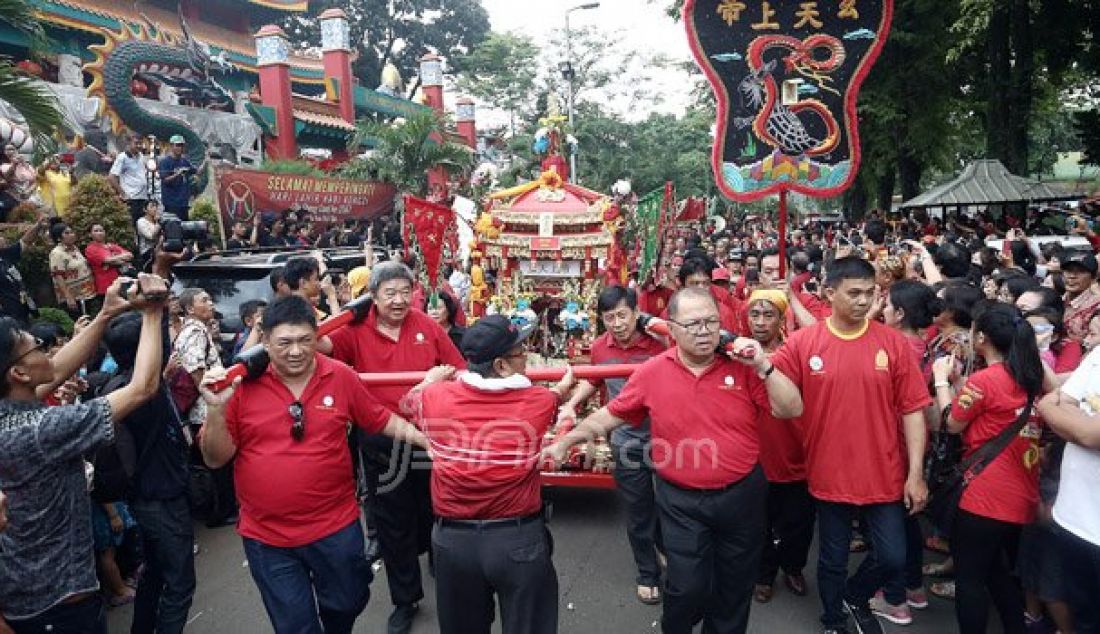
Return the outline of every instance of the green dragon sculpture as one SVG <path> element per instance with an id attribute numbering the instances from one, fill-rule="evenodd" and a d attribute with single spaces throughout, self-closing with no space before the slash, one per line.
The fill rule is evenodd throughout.
<path id="1" fill-rule="evenodd" d="M 232 96 L 212 78 L 213 71 L 232 72 L 236 69 L 221 56 L 212 55 L 208 46 L 192 37 L 181 15 L 182 39 L 164 31 L 147 19 L 147 24 L 134 26 L 124 24 L 119 32 L 107 32 L 105 43 L 89 47 L 96 55 L 95 60 L 85 65 L 83 69 L 93 77 L 88 92 L 89 97 L 99 97 L 100 112 L 110 118 L 113 130 L 117 135 L 125 127 L 143 135 L 153 135 L 162 141 L 176 134 L 183 136 L 187 144 L 187 157 L 197 169 L 193 188 L 200 193 L 207 186 L 209 174 L 205 143 L 185 120 L 144 110 L 130 90 L 133 79 L 151 79 L 174 88 L 182 99 L 205 108 L 219 108 L 232 104 Z"/>

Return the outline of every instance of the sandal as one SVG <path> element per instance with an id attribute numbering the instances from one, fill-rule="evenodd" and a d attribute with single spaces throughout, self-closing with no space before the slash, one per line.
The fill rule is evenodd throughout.
<path id="1" fill-rule="evenodd" d="M 946 600 L 954 600 L 956 589 L 954 580 L 950 580 L 948 581 L 937 582 L 929 585 L 929 592 L 933 595 Z"/>
<path id="2" fill-rule="evenodd" d="M 930 563 L 922 565 L 922 574 L 926 576 L 939 577 L 948 577 L 954 575 L 954 566 L 952 558 L 950 558 L 938 563 Z"/>
<path id="3" fill-rule="evenodd" d="M 762 604 L 770 602 L 773 596 L 774 592 L 773 586 L 758 584 L 754 588 L 753 595 L 753 599 L 757 602 Z"/>
<path id="4" fill-rule="evenodd" d="M 660 589 L 656 586 L 646 586 L 638 585 L 636 592 L 637 599 L 642 603 L 648 605 L 656 605 L 661 602 Z"/>

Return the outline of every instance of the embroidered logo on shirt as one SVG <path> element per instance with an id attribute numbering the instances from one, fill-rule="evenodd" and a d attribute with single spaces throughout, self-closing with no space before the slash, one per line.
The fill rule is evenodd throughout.
<path id="1" fill-rule="evenodd" d="M 881 371 L 889 371 L 889 357 L 887 353 L 884 349 L 880 349 L 877 353 L 875 359 L 875 369 Z"/>
<path id="2" fill-rule="evenodd" d="M 422 332 L 418 332 L 415 336 L 415 340 L 416 344 L 424 344 L 425 342 L 425 337 L 423 333 Z"/>
<path id="3" fill-rule="evenodd" d="M 808 363 L 809 367 L 813 372 L 817 373 L 821 372 L 824 368 L 824 360 L 819 356 L 815 355 L 810 358 Z"/>
<path id="4" fill-rule="evenodd" d="M 330 395 L 326 395 L 322 400 L 322 404 L 326 407 L 332 407 L 334 403 L 334 398 Z"/>

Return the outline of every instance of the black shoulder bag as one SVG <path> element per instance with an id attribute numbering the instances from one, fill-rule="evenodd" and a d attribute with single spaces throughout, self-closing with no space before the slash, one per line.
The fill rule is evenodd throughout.
<path id="1" fill-rule="evenodd" d="M 953 527 L 954 520 L 965 488 L 1005 449 L 1020 432 L 1029 419 L 1035 398 L 1030 397 L 1016 421 L 980 447 L 965 460 L 961 459 L 961 445 L 959 435 L 947 432 L 947 425 L 950 409 L 945 410 L 939 429 L 934 435 L 932 449 L 926 459 L 925 470 L 926 480 L 930 493 L 930 500 L 926 511 L 932 522 L 940 531 L 949 534 Z"/>

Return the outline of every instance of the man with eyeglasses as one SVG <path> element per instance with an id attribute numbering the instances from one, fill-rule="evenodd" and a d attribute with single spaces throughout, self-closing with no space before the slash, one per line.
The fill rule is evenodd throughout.
<path id="1" fill-rule="evenodd" d="M 0 534 L 0 631 L 28 632 L 106 633 L 104 605 L 99 591 L 93 550 L 91 510 L 83 457 L 102 444 L 114 442 L 116 425 L 157 392 L 162 359 L 161 322 L 168 288 L 162 278 L 143 274 L 129 287 L 128 300 L 121 295 L 122 280 L 109 286 L 103 308 L 85 328 L 51 358 L 46 343 L 31 336 L 13 317 L 0 317 L 0 487 L 10 498 L 7 530 Z M 78 404 L 47 407 L 42 400 L 79 371 L 95 353 L 111 319 L 132 308 L 142 311 L 142 322 L 135 369 L 130 383 L 113 393 Z"/>
<path id="2" fill-rule="evenodd" d="M 423 593 L 419 554 L 428 550 L 433 519 L 429 489 L 431 462 L 424 453 L 414 453 L 411 447 L 384 437 L 360 433 L 367 476 L 379 483 L 379 491 L 370 499 L 370 514 L 376 528 L 394 610 L 389 617 L 388 632 L 394 634 L 409 633 Z M 464 369 L 467 365 L 445 330 L 426 314 L 413 307 L 414 275 L 403 263 L 390 261 L 374 266 L 368 288 L 374 303 L 369 315 L 360 323 L 344 327 L 320 341 L 318 349 L 362 372 L 427 371 L 438 366 Z M 370 390 L 381 404 L 392 411 L 400 411 L 400 402 L 408 391 L 407 386 L 378 386 Z"/>
<path id="3" fill-rule="evenodd" d="M 653 605 L 660 602 L 661 573 L 658 563 L 658 550 L 662 550 L 654 492 L 654 473 L 650 453 L 649 421 L 644 421 L 639 427 L 621 426 L 611 433 L 610 442 L 615 463 L 613 473 L 617 488 L 627 506 L 627 534 L 637 569 L 636 598 L 643 603 Z M 591 360 L 593 365 L 641 363 L 664 352 L 667 347 L 664 343 L 638 329 L 638 298 L 634 290 L 612 285 L 601 292 L 597 301 L 597 311 L 606 331 L 592 343 Z M 577 419 L 577 408 L 606 386 L 608 400 L 614 399 L 627 383 L 625 377 L 605 380 L 581 380 L 570 398 L 560 409 L 559 420 Z"/>
<path id="4" fill-rule="evenodd" d="M 500 605 L 502 631 L 506 634 L 555 634 L 558 626 L 558 584 L 551 558 L 552 545 L 543 515 L 539 474 L 541 441 L 554 420 L 555 408 L 574 383 L 571 371 L 552 389 L 534 385 L 525 376 L 527 354 L 522 344 L 535 328 L 532 324 L 520 328 L 505 317 L 497 315 L 484 317 L 467 330 L 460 344 L 470 369 L 453 381 L 413 389 L 403 400 L 403 411 L 414 413 L 432 447 L 434 466 L 431 477 L 432 504 L 437 518 L 433 531 L 439 631 L 443 634 L 489 633 L 494 617 L 494 594 Z"/>
<path id="5" fill-rule="evenodd" d="M 664 634 L 689 634 L 700 619 L 706 632 L 743 633 L 747 628 L 752 594 L 764 538 L 766 480 L 758 463 L 759 447 L 758 421 L 762 412 L 771 411 L 778 419 L 800 416 L 802 400 L 793 383 L 773 366 L 755 340 L 740 337 L 733 342 L 731 359 L 716 353 L 720 341 L 718 304 L 706 289 L 687 288 L 676 292 L 669 304 L 671 331 L 677 346 L 640 365 L 618 396 L 545 451 L 554 462 L 563 461 L 570 446 L 609 432 L 625 423 L 637 427 L 648 418 L 652 440 L 652 458 L 657 477 L 656 494 L 661 529 L 668 560 L 662 627 Z"/>
<path id="6" fill-rule="evenodd" d="M 276 299 L 265 311 L 263 342 L 271 361 L 265 374 L 251 382 L 236 381 L 233 387 L 215 395 L 206 386 L 224 377 L 224 370 L 208 372 L 200 389 L 209 409 L 201 440 L 204 461 L 216 469 L 234 459 L 236 488 L 241 507 L 238 527 L 251 572 L 276 633 L 349 633 L 368 601 L 372 571 L 366 559 L 346 429 L 350 422 L 371 434 L 382 434 L 424 446 L 424 436 L 408 422 L 378 404 L 349 367 L 317 353 L 317 325 L 312 306 L 298 295 Z"/>

